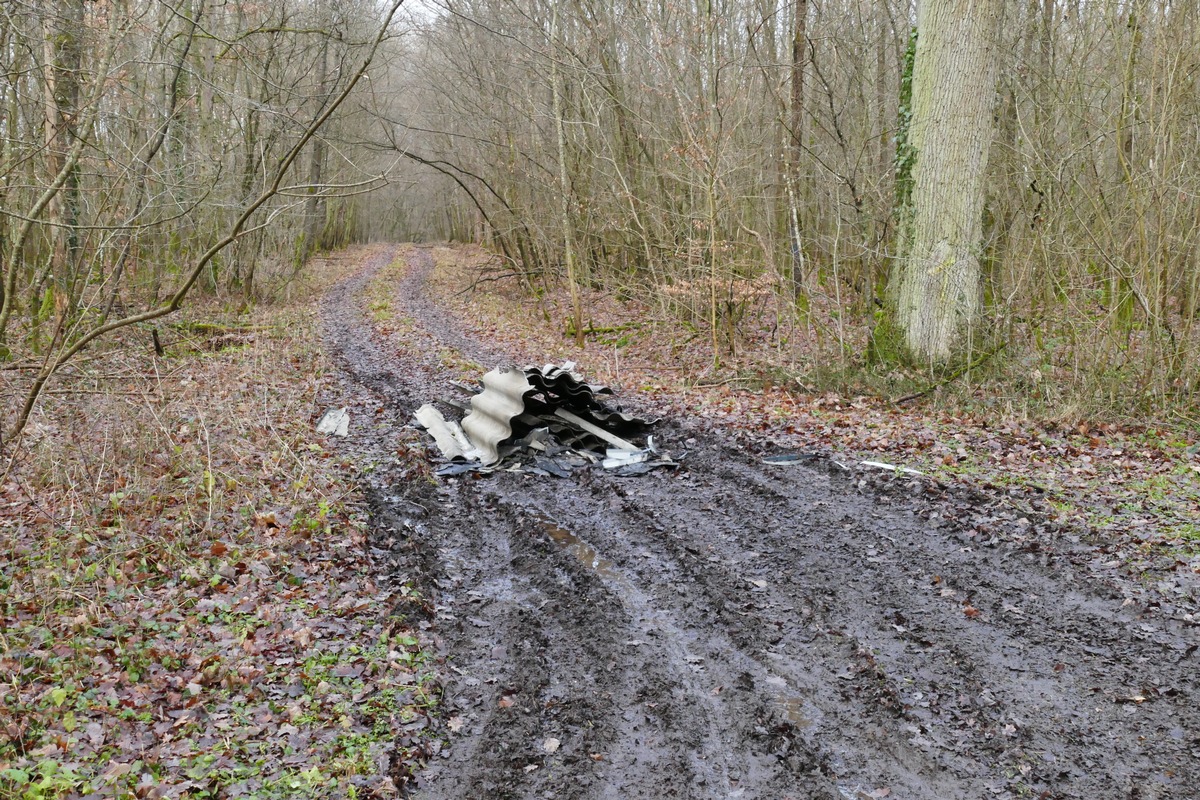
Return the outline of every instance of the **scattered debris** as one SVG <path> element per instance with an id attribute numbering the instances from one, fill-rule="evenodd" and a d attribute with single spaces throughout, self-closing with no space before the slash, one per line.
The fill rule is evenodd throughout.
<path id="1" fill-rule="evenodd" d="M 608 449 L 602 465 L 605 469 L 611 469 L 645 462 L 649 460 L 652 454 L 649 450 L 619 449 Z"/>
<path id="2" fill-rule="evenodd" d="M 818 453 L 800 452 L 771 455 L 762 458 L 762 462 L 768 464 L 790 466 L 810 463 L 820 457 Z M 899 474 L 918 476 L 924 476 L 925 473 L 907 467 L 894 465 L 883 462 L 865 460 L 857 462 L 857 466 L 870 469 L 889 471 Z M 844 471 L 850 471 L 850 467 L 835 460 L 830 462 Z"/>
<path id="3" fill-rule="evenodd" d="M 468 457 L 468 453 L 476 453 L 475 449 L 470 444 L 463 430 L 457 423 L 447 422 L 442 414 L 431 404 L 425 404 L 418 409 L 414 415 L 419 423 L 433 436 L 440 451 L 449 458 Z"/>
<path id="4" fill-rule="evenodd" d="M 349 414 L 347 406 L 339 409 L 328 409 L 319 420 L 316 427 L 318 433 L 343 437 L 348 436 Z"/>
<path id="5" fill-rule="evenodd" d="M 796 465 L 810 463 L 820 457 L 818 453 L 800 452 L 767 456 L 762 459 L 763 463 L 778 465 Z"/>
<path id="6" fill-rule="evenodd" d="M 871 461 L 862 461 L 858 464 L 864 467 L 888 471 L 892 471 L 898 474 L 905 474 L 923 477 L 924 473 L 910 468 L 888 464 L 883 462 Z"/>
<path id="7" fill-rule="evenodd" d="M 660 467 L 675 467 L 678 463 L 658 451 L 649 435 L 644 447 L 631 441 L 657 420 L 645 420 L 607 406 L 598 398 L 615 394 L 610 387 L 586 383 L 573 369 L 575 364 L 568 362 L 560 366 L 498 367 L 482 377 L 483 388 L 472 396 L 469 405 L 447 400 L 445 405 L 469 411 L 459 423 L 446 419 L 432 404 L 425 404 L 415 412 L 416 423 L 433 437 L 441 455 L 449 462 L 436 471 L 440 477 L 503 469 L 553 477 L 568 477 L 574 469 L 598 464 L 623 476 L 641 475 Z M 463 383 L 454 382 L 455 388 L 477 391 Z"/>

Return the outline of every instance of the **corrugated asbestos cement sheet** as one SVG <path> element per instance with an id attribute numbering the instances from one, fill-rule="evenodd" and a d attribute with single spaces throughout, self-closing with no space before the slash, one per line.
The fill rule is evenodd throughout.
<path id="1" fill-rule="evenodd" d="M 481 461 L 485 466 L 499 461 L 498 444 L 512 434 L 511 420 L 525 411 L 525 395 L 534 389 L 521 369 L 500 367 L 486 374 L 483 378 L 484 390 L 471 399 L 471 411 L 463 420 L 461 426 L 473 445 L 478 449 Z"/>

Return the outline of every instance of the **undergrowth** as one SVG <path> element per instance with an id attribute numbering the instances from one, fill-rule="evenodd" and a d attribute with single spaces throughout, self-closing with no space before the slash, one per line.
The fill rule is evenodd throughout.
<path id="1" fill-rule="evenodd" d="M 397 732 L 428 714 L 437 697 L 419 638 L 386 612 L 408 588 L 376 585 L 366 545 L 368 522 L 347 462 L 312 428 L 328 386 L 313 303 L 265 305 L 243 314 L 214 302 L 200 303 L 159 331 L 166 355 L 156 358 L 145 331 L 133 330 L 63 373 L 37 410 L 0 484 L 0 796 L 17 798 L 186 796 L 323 797 L 388 796 L 426 753 L 419 735 L 397 750 Z M 7 399 L 20 391 L 20 376 L 9 372 L 0 390 Z M 321 278 L 327 284 L 337 271 L 328 264 Z"/>

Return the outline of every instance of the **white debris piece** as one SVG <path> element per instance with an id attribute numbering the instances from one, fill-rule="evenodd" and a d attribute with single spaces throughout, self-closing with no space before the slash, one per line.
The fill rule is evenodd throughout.
<path id="1" fill-rule="evenodd" d="M 522 370 L 512 368 L 496 368 L 483 376 L 484 391 L 471 399 L 471 412 L 462 420 L 462 428 L 470 442 L 475 445 L 479 458 L 484 465 L 491 465 L 500 460 L 498 445 L 512 434 L 512 420 L 525 410 L 524 396 L 533 389 Z"/>
<path id="2" fill-rule="evenodd" d="M 650 460 L 653 454 L 652 450 L 633 450 L 608 448 L 606 452 L 606 457 L 601 464 L 604 469 L 613 469 Z"/>
<path id="3" fill-rule="evenodd" d="M 910 468 L 888 464 L 883 462 L 869 461 L 860 461 L 859 465 L 865 467 L 883 470 L 893 471 L 900 474 L 908 474 L 923 477 L 924 473 Z"/>
<path id="4" fill-rule="evenodd" d="M 347 437 L 350 418 L 347 406 L 339 409 L 330 409 L 325 412 L 317 423 L 316 429 L 318 433 L 343 437 Z"/>
<path id="5" fill-rule="evenodd" d="M 479 452 L 471 445 L 461 428 L 457 423 L 447 421 L 441 413 L 431 404 L 426 403 L 413 414 L 417 421 L 434 439 L 442 455 L 448 459 L 463 457 L 473 461 Z"/>

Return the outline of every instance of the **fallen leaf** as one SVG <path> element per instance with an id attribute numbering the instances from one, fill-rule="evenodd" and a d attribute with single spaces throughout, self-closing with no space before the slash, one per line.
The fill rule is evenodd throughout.
<path id="1" fill-rule="evenodd" d="M 101 780 L 105 782 L 111 783 L 129 773 L 132 769 L 132 765 L 127 763 L 115 762 L 111 762 L 104 772 L 101 776 Z"/>
<path id="2" fill-rule="evenodd" d="M 450 718 L 447 723 L 447 726 L 451 732 L 457 733 L 461 731 L 464 725 L 464 719 L 460 716 L 457 715 Z"/>

